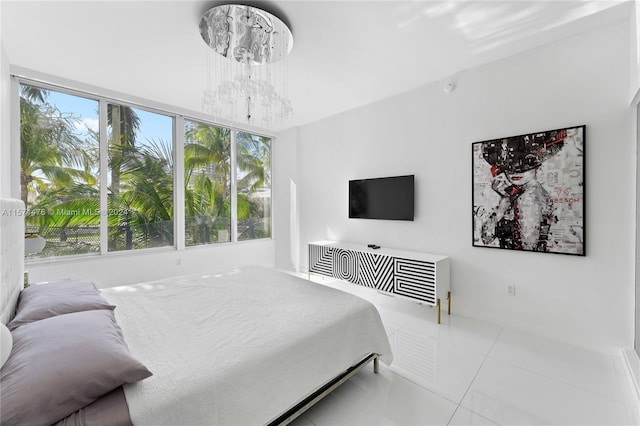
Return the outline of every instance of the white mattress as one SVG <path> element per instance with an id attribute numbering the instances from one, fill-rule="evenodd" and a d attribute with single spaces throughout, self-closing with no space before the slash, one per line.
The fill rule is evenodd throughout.
<path id="1" fill-rule="evenodd" d="M 115 313 L 131 352 L 153 372 L 153 376 L 139 383 L 125 387 L 125 393 L 134 425 L 190 424 L 249 425 L 265 424 L 367 354 L 373 352 L 381 354 L 381 360 L 389 365 L 392 359 L 388 340 L 377 310 L 371 303 L 355 296 L 270 269 L 258 267 L 245 267 L 221 273 L 189 276 L 103 290 L 104 296 L 117 306 Z"/>

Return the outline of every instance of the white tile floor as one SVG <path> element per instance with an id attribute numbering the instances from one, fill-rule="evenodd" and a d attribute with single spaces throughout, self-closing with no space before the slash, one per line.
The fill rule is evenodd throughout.
<path id="1" fill-rule="evenodd" d="M 391 343 L 394 359 L 391 367 L 381 363 L 380 374 L 374 375 L 370 366 L 364 369 L 294 422 L 293 426 L 361 425 L 640 425 L 640 412 L 631 395 L 630 387 L 623 372 L 622 354 L 591 351 L 539 336 L 456 315 L 447 316 L 444 310 L 441 325 L 436 324 L 436 309 L 397 298 L 386 296 L 366 288 L 321 277 L 312 277 L 314 281 L 357 294 L 371 301 L 378 307 Z"/>

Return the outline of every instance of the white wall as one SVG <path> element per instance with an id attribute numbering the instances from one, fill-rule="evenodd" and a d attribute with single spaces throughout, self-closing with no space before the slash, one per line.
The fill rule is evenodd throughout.
<path id="1" fill-rule="evenodd" d="M 272 144 L 273 155 L 272 167 L 273 171 L 272 176 L 273 197 L 274 201 L 273 220 L 275 247 L 275 263 L 282 269 L 298 271 L 299 267 L 298 243 L 299 239 L 299 208 L 297 199 L 298 171 L 297 147 L 296 142 L 298 138 L 299 127 L 294 127 L 280 134 Z"/>
<path id="2" fill-rule="evenodd" d="M 631 98 L 640 103 L 640 23 L 640 5 L 636 0 L 632 4 L 632 11 L 629 17 L 630 27 L 630 55 L 631 59 L 630 88 Z"/>
<path id="3" fill-rule="evenodd" d="M 135 283 L 194 273 L 200 273 L 237 266 L 250 265 L 274 266 L 274 243 L 271 239 L 195 247 L 180 251 L 170 249 L 142 251 L 134 254 L 128 252 L 90 258 L 84 257 L 80 260 L 76 259 L 57 259 L 35 263 L 27 263 L 24 268 L 29 274 L 30 282 L 52 281 L 69 278 L 93 279 L 102 288 Z"/>
<path id="4" fill-rule="evenodd" d="M 2 159 L 2 165 L 0 168 L 0 197 L 11 197 L 11 171 L 10 162 L 5 160 L 11 158 L 10 127 L 11 110 L 10 105 L 10 90 L 11 84 L 9 70 L 9 62 L 2 40 L 0 30 L 0 159 Z M 2 8 L 0 1 L 0 17 Z"/>
<path id="5" fill-rule="evenodd" d="M 635 212 L 635 146 L 629 102 L 629 26 L 627 20 L 457 75 L 457 89 L 448 95 L 443 92 L 444 81 L 418 90 L 301 127 L 298 131 L 280 134 L 278 143 L 297 146 L 297 191 L 300 235 L 298 247 L 283 247 L 286 241 L 276 240 L 277 266 L 289 266 L 280 262 L 287 250 L 298 252 L 301 269 L 307 270 L 307 242 L 328 239 L 445 254 L 452 258 L 453 313 L 491 320 L 585 345 L 632 347 L 633 337 L 634 228 Z M 586 257 L 477 248 L 471 247 L 471 142 L 582 124 L 586 124 Z M 416 221 L 410 222 L 351 220 L 347 218 L 347 185 L 348 179 L 395 175 L 416 174 Z M 506 284 L 516 284 L 516 297 L 506 296 Z M 288 200 L 276 198 L 279 212 Z"/>
<path id="6" fill-rule="evenodd" d="M 635 323 L 634 344 L 634 348 L 638 356 L 637 361 L 640 366 L 640 258 L 640 172 L 640 102 L 633 106 L 636 110 L 635 131 L 636 129 L 635 137 L 637 145 L 636 152 L 636 227 L 635 231 L 636 241 L 635 297 Z M 636 383 L 640 383 L 639 379 Z"/>
<path id="7" fill-rule="evenodd" d="M 4 151 L 6 142 L 2 133 L 2 129 L 6 128 L 3 116 L 4 112 L 8 104 L 5 101 L 3 93 L 5 82 L 4 78 L 6 63 L 8 62 L 2 39 L 1 23 L 2 11 L 2 3 L 0 0 L 0 159 L 5 158 L 6 154 Z M 5 166 L 0 169 L 0 197 L 5 196 L 4 186 L 5 184 L 6 176 Z"/>
<path id="8" fill-rule="evenodd" d="M 636 134 L 637 152 L 636 175 L 636 258 L 635 287 L 635 350 L 640 355 L 640 259 L 637 258 L 640 256 L 640 169 L 638 165 L 640 162 L 640 5 L 637 1 L 633 3 L 633 9 L 630 17 L 631 55 L 631 88 L 632 106 L 635 106 L 637 110 L 636 119 Z"/>

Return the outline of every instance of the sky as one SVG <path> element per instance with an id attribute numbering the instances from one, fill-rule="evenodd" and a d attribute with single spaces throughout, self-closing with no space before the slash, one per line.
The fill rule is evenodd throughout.
<path id="1" fill-rule="evenodd" d="M 49 95 L 47 101 L 51 104 L 56 106 L 61 112 L 72 113 L 78 120 L 75 125 L 79 136 L 83 138 L 88 135 L 87 128 L 99 132 L 98 101 L 54 91 L 49 91 Z M 173 121 L 171 117 L 146 111 L 138 108 L 133 108 L 140 119 L 140 128 L 138 132 L 137 142 L 143 144 L 148 140 L 162 140 L 170 145 L 172 140 L 172 129 Z"/>
<path id="2" fill-rule="evenodd" d="M 58 110 L 64 113 L 71 113 L 77 121 L 75 122 L 76 134 L 81 139 L 86 139 L 89 135 L 88 129 L 97 132 L 99 131 L 99 120 L 98 111 L 99 103 L 97 100 L 50 90 L 47 98 L 47 102 L 57 107 Z M 161 140 L 170 151 L 172 144 L 172 133 L 173 121 L 172 117 L 152 112 L 137 108 L 133 108 L 140 120 L 140 126 L 136 140 L 136 144 L 143 145 L 148 141 L 152 141 L 157 142 Z M 241 179 L 244 175 L 243 171 L 238 170 L 238 179 Z"/>

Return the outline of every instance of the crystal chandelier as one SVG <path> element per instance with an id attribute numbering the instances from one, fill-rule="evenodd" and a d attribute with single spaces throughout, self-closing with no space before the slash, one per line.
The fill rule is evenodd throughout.
<path id="1" fill-rule="evenodd" d="M 227 4 L 214 7 L 205 12 L 200 21 L 200 33 L 204 41 L 211 49 L 208 56 L 207 88 L 204 92 L 203 103 L 203 110 L 212 115 L 234 121 L 246 120 L 247 123 L 275 130 L 292 118 L 293 109 L 287 95 L 287 56 L 294 44 L 290 29 L 277 17 L 265 11 L 249 6 L 233 4 Z"/>

